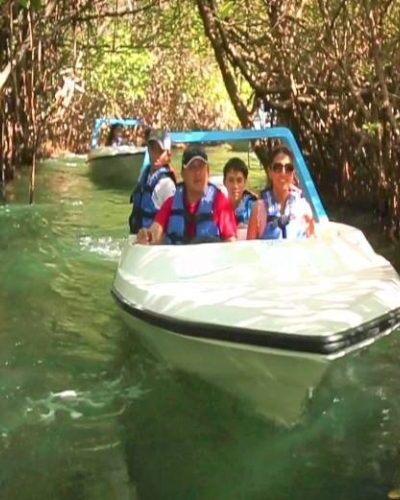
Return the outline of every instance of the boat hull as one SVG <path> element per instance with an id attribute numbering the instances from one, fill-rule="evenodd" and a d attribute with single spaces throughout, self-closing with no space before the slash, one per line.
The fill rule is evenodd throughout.
<path id="1" fill-rule="evenodd" d="M 148 246 L 135 244 L 135 238 L 131 236 L 123 250 L 113 285 L 113 294 L 127 321 L 152 350 L 174 367 L 199 376 L 237 396 L 257 413 L 287 424 L 292 424 L 300 417 L 308 397 L 318 385 L 330 365 L 340 358 L 359 352 L 396 329 L 400 323 L 400 278 L 389 263 L 375 253 L 359 230 L 342 224 L 328 223 L 318 229 L 316 239 L 291 242 L 248 241 L 180 246 Z"/>
<path id="2" fill-rule="evenodd" d="M 113 151 L 113 154 L 108 153 L 109 147 L 102 155 L 100 151 L 95 154 L 88 156 L 89 171 L 91 179 L 95 184 L 102 188 L 107 188 L 131 191 L 137 183 L 143 163 L 145 154 L 142 150 L 131 152 L 117 151 Z"/>
<path id="3" fill-rule="evenodd" d="M 132 330 L 153 353 L 171 367 L 196 376 L 216 386 L 238 398 L 250 412 L 290 427 L 300 419 L 306 407 L 307 402 L 313 391 L 317 387 L 330 364 L 329 358 L 323 356 L 300 353 L 291 353 L 280 350 L 242 346 L 233 343 L 208 340 L 180 335 L 170 331 L 147 323 L 123 310 L 122 317 Z"/>

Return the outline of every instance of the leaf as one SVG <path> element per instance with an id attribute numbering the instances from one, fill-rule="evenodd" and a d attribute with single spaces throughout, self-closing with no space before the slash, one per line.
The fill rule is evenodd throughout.
<path id="1" fill-rule="evenodd" d="M 36 11 L 40 9 L 42 5 L 42 1 L 40 0 L 19 0 L 19 5 L 23 8 L 27 9 L 30 6 Z M 2 2 L 4 1 L 0 0 L 0 6 Z"/>
<path id="2" fill-rule="evenodd" d="M 42 1 L 40 0 L 30 0 L 30 2 L 34 10 L 36 11 L 40 9 L 42 5 Z"/>

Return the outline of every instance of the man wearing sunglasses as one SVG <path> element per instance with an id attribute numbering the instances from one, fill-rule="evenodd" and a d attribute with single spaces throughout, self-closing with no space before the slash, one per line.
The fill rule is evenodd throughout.
<path id="1" fill-rule="evenodd" d="M 294 160 L 292 152 L 285 146 L 281 145 L 273 149 L 271 165 L 266 172 L 271 182 L 271 189 L 265 189 L 261 194 L 261 200 L 255 203 L 250 217 L 247 234 L 247 239 L 300 239 L 308 237 L 314 233 L 314 224 L 311 207 L 295 185 L 294 174 Z"/>

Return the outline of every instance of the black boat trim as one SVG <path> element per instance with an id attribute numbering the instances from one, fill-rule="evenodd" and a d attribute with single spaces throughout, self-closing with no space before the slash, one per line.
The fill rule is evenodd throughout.
<path id="1" fill-rule="evenodd" d="M 294 351 L 325 355 L 333 355 L 345 350 L 353 348 L 360 344 L 370 341 L 387 333 L 400 324 L 400 308 L 395 309 L 373 320 L 367 322 L 359 326 L 350 328 L 330 336 L 322 336 L 290 334 L 284 334 L 280 332 L 268 331 L 258 331 L 247 328 L 235 327 L 184 320 L 174 318 L 144 309 L 126 300 L 114 287 L 111 291 L 114 298 L 121 308 L 129 314 L 150 324 L 170 331 L 176 334 L 192 337 L 243 344 L 245 345 Z"/>

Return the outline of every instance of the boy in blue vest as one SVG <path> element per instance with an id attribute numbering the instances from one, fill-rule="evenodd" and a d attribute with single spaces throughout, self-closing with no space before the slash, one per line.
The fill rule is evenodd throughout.
<path id="1" fill-rule="evenodd" d="M 257 196 L 246 188 L 248 173 L 248 169 L 245 163 L 239 157 L 232 157 L 225 165 L 223 171 L 223 181 L 228 193 L 228 196 L 232 204 L 235 211 L 236 221 L 239 226 L 247 226 L 251 213 L 253 205 L 257 198 Z"/>
<path id="2" fill-rule="evenodd" d="M 175 194 L 164 202 L 153 223 L 148 229 L 143 229 L 138 233 L 137 242 L 144 244 L 156 244 L 164 242 L 168 244 L 180 244 L 213 241 L 232 241 L 236 239 L 236 219 L 231 204 L 224 194 L 217 187 L 209 182 L 209 169 L 207 153 L 202 147 L 193 145 L 186 148 L 183 154 L 181 174 L 184 182 L 177 185 Z"/>
<path id="3" fill-rule="evenodd" d="M 133 204 L 132 212 L 129 218 L 130 234 L 136 234 L 142 227 L 147 228 L 151 226 L 158 211 L 166 199 L 170 198 L 175 192 L 176 179 L 173 171 L 170 165 L 171 155 L 171 139 L 168 133 L 159 130 L 152 129 L 149 134 L 147 141 L 150 163 L 143 172 L 135 189 L 131 197 Z"/>

